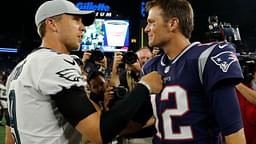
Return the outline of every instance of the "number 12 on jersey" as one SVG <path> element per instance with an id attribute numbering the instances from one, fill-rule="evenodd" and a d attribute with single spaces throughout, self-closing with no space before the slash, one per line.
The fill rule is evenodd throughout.
<path id="1" fill-rule="evenodd" d="M 165 87 L 160 95 L 160 102 L 169 101 L 170 97 L 169 98 L 170 94 L 175 97 L 172 99 L 175 100 L 176 106 L 175 108 L 165 108 L 161 110 L 161 114 L 157 114 L 157 112 L 156 95 L 151 95 L 151 100 L 153 108 L 154 116 L 155 114 L 156 121 L 155 126 L 156 124 L 157 133 L 156 135 L 160 138 L 166 140 L 184 140 L 193 139 L 193 136 L 191 126 L 187 125 L 180 125 L 175 127 L 179 127 L 179 133 L 175 132 L 174 131 L 173 126 L 174 128 L 173 121 L 172 123 L 174 117 L 178 117 L 182 116 L 189 111 L 188 98 L 186 91 L 182 87 L 175 85 L 170 85 L 172 86 L 167 86 Z M 163 130 L 159 132 L 159 125 L 162 124 L 162 126 Z M 160 123 L 159 122 L 159 119 L 163 121 Z"/>

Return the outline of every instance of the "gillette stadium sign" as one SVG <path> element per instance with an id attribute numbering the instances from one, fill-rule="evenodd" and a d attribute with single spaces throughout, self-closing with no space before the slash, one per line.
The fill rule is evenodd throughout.
<path id="1" fill-rule="evenodd" d="M 110 6 L 104 3 L 100 3 L 88 2 L 79 2 L 75 5 L 81 10 L 90 10 L 104 12 L 109 12 L 110 10 Z"/>

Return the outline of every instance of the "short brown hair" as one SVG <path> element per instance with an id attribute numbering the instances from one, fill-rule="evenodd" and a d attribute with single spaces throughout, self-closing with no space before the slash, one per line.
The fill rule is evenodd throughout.
<path id="1" fill-rule="evenodd" d="M 37 30 L 38 28 L 38 33 L 41 38 L 44 37 L 45 33 L 45 29 L 46 25 L 45 24 L 45 20 L 40 23 L 39 24 Z M 57 21 L 60 20 L 62 15 L 59 15 L 51 17 L 53 19 Z"/>
<path id="2" fill-rule="evenodd" d="M 185 37 L 190 38 L 191 36 L 191 34 L 194 28 L 194 15 L 192 7 L 190 3 L 186 0 L 153 0 L 146 3 L 146 10 L 148 11 L 153 7 L 158 6 L 163 10 L 163 14 L 162 15 L 164 19 L 164 20 L 168 21 L 169 19 L 173 17 L 177 17 L 179 19 L 180 23 L 180 30 Z"/>

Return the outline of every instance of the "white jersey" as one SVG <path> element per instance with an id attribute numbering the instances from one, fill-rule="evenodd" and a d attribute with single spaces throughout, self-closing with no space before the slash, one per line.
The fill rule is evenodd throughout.
<path id="1" fill-rule="evenodd" d="M 7 109 L 7 100 L 6 91 L 6 87 L 2 84 L 0 82 L 0 102 L 4 109 Z M 1 106 L 0 108 L 1 110 Z"/>
<path id="2" fill-rule="evenodd" d="M 81 134 L 77 131 L 69 124 L 58 110 L 54 102 L 51 98 L 51 95 L 55 95 L 64 89 L 68 89 L 72 86 L 80 87 L 85 85 L 85 82 L 81 76 L 81 70 L 77 64 L 70 55 L 57 53 L 50 49 L 43 48 L 36 51 L 27 56 L 26 58 L 17 65 L 8 78 L 7 85 L 8 102 L 9 106 L 8 109 L 10 116 L 10 120 L 12 131 L 15 137 L 16 143 L 27 144 L 69 144 L 67 143 L 77 144 L 81 139 Z"/>

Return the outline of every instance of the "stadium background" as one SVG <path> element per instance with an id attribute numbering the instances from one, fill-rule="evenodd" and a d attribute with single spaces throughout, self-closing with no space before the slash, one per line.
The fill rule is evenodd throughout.
<path id="1" fill-rule="evenodd" d="M 22 57 L 31 52 L 33 48 L 39 46 L 40 40 L 36 32 L 36 28 L 34 22 L 34 16 L 36 9 L 39 5 L 46 0 L 33 0 L 13 1 L 9 0 L 7 1 L 2 1 L 0 8 L 1 25 L 0 26 L 0 47 L 13 47 L 18 48 L 18 53 L 0 53 L 0 68 L 7 66 L 11 68 L 13 67 L 16 61 L 12 62 L 11 61 L 13 57 Z M 195 12 L 195 30 L 192 34 L 192 41 L 197 40 L 204 40 L 204 34 L 208 29 L 208 16 L 215 15 L 219 16 L 219 20 L 223 22 L 228 22 L 235 25 L 239 25 L 240 32 L 243 42 L 251 51 L 255 51 L 256 45 L 256 20 L 255 16 L 256 10 L 256 1 L 250 0 L 227 0 L 223 1 L 219 0 L 212 0 L 208 1 L 202 0 L 190 0 Z M 140 38 L 140 25 L 137 24 L 141 22 L 140 7 L 142 1 L 136 0 L 89 0 L 95 2 L 102 2 L 107 4 L 111 6 L 111 8 L 120 14 L 125 17 L 130 18 L 131 24 L 131 31 L 130 38 L 138 41 L 134 43 L 131 43 L 130 47 L 135 50 L 140 47 L 141 44 L 139 40 Z M 0 144 L 4 143 L 3 142 L 4 130 L 2 126 L 0 126 Z M 85 0 L 71 0 L 75 3 L 79 1 L 85 2 Z"/>

